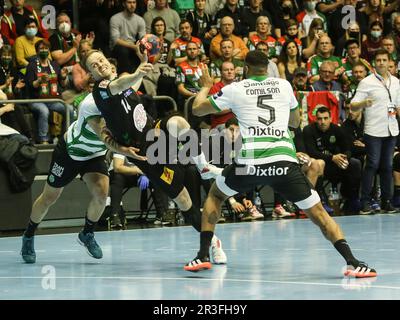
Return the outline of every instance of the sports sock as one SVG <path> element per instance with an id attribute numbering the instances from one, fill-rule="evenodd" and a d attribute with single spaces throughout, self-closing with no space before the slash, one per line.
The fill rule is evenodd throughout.
<path id="1" fill-rule="evenodd" d="M 356 267 L 359 263 L 359 261 L 354 257 L 348 244 L 346 240 L 345 239 L 341 239 L 337 241 L 336 241 L 334 245 L 334 246 L 338 252 L 342 255 L 348 265 L 353 265 L 351 266 Z"/>
<path id="2" fill-rule="evenodd" d="M 83 234 L 92 233 L 94 232 L 94 229 L 96 225 L 96 222 L 94 222 L 90 220 L 86 217 L 85 218 L 85 223 L 83 231 Z"/>
<path id="3" fill-rule="evenodd" d="M 198 253 L 197 257 L 200 258 L 209 257 L 209 250 L 211 243 L 212 237 L 213 239 L 214 233 L 211 231 L 202 231 L 200 234 L 200 250 Z"/>
<path id="4" fill-rule="evenodd" d="M 189 210 L 185 211 L 182 211 L 183 216 L 185 220 L 185 222 L 189 223 L 199 232 L 201 232 L 201 215 L 202 215 L 199 209 L 195 208 L 193 204 L 192 206 Z"/>
<path id="5" fill-rule="evenodd" d="M 27 227 L 26 231 L 24 233 L 25 236 L 30 238 L 30 237 L 34 236 L 36 230 L 39 224 L 34 222 L 30 219 L 30 220 Z"/>

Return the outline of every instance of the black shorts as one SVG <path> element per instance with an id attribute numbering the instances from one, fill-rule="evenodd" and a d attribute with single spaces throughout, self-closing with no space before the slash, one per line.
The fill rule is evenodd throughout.
<path id="1" fill-rule="evenodd" d="M 219 189 L 230 197 L 236 193 L 242 193 L 253 190 L 257 186 L 264 185 L 268 185 L 285 198 L 297 204 L 302 209 L 308 209 L 320 201 L 318 195 L 308 180 L 302 172 L 298 164 L 293 162 L 283 161 L 269 164 L 247 166 L 235 164 L 232 164 L 225 168 L 221 176 L 216 178 L 216 182 Z"/>
<path id="2" fill-rule="evenodd" d="M 184 188 L 184 175 L 185 166 L 178 164 L 149 164 L 148 162 L 129 159 L 133 163 L 138 166 L 154 185 L 162 189 L 171 199 L 175 199 Z"/>
<path id="3" fill-rule="evenodd" d="M 53 152 L 47 182 L 51 186 L 55 188 L 60 188 L 65 186 L 68 184 L 79 174 L 83 177 L 85 173 L 99 173 L 108 176 L 108 166 L 104 155 L 89 160 L 81 161 L 73 160 L 68 154 L 65 141 L 62 137 L 59 141 Z"/>

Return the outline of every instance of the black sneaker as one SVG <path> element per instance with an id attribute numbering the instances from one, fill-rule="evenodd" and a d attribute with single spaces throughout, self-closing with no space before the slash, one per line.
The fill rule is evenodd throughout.
<path id="1" fill-rule="evenodd" d="M 123 224 L 118 214 L 115 214 L 110 217 L 110 228 L 113 229 L 117 229 L 122 228 Z"/>
<path id="2" fill-rule="evenodd" d="M 28 237 L 24 234 L 22 238 L 22 246 L 21 253 L 23 260 L 27 263 L 35 263 L 36 261 L 36 256 L 34 248 L 34 237 Z"/>
<path id="3" fill-rule="evenodd" d="M 204 270 L 208 270 L 212 268 L 212 265 L 210 261 L 209 257 L 205 257 L 201 258 L 197 257 L 191 261 L 184 266 L 184 269 L 185 271 L 196 272 Z"/>
<path id="4" fill-rule="evenodd" d="M 396 208 L 394 208 L 390 200 L 382 200 L 381 205 L 381 210 L 385 213 L 392 213 L 396 212 Z"/>
<path id="5" fill-rule="evenodd" d="M 366 215 L 370 214 L 374 211 L 369 202 L 367 202 L 362 205 L 362 209 L 360 211 L 360 215 Z"/>
<path id="6" fill-rule="evenodd" d="M 357 278 L 376 277 L 377 277 L 377 273 L 375 269 L 371 268 L 364 262 L 360 262 L 355 266 L 351 265 L 347 265 L 347 267 L 344 273 L 345 276 L 353 277 Z"/>

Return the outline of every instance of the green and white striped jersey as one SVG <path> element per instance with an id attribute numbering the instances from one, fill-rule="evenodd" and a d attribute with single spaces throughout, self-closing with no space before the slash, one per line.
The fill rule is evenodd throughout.
<path id="1" fill-rule="evenodd" d="M 101 114 L 97 107 L 91 93 L 80 103 L 79 110 L 78 119 L 70 125 L 67 131 L 67 136 L 66 141 L 68 153 L 72 159 L 79 161 L 83 161 L 104 155 L 106 153 L 107 149 L 103 142 L 98 137 L 87 121 L 93 117 L 101 117 Z"/>
<path id="2" fill-rule="evenodd" d="M 214 95 L 209 97 L 211 104 L 219 111 L 231 109 L 238 119 L 243 142 L 238 159 L 239 164 L 257 165 L 283 161 L 297 162 L 295 147 L 289 132 L 288 127 L 290 111 L 297 108 L 298 103 L 294 95 L 293 90 L 289 82 L 283 79 L 275 78 L 269 78 L 264 77 L 254 77 L 230 84 L 222 88 L 221 91 Z"/>

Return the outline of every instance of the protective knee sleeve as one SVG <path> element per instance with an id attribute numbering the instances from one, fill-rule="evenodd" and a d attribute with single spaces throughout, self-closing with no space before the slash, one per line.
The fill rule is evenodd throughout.
<path id="1" fill-rule="evenodd" d="M 202 215 L 199 209 L 195 208 L 192 204 L 192 206 L 189 210 L 185 211 L 182 211 L 183 216 L 186 222 L 191 224 L 198 232 L 201 232 L 201 217 Z"/>

